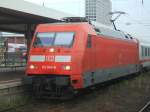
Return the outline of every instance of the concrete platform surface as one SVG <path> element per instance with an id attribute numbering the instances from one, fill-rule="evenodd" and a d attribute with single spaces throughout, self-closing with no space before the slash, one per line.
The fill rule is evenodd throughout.
<path id="1" fill-rule="evenodd" d="M 25 70 L 22 70 L 18 71 L 14 71 L 4 72 L 0 72 L 0 84 L 4 82 L 11 81 L 23 78 L 25 75 Z"/>
<path id="2" fill-rule="evenodd" d="M 20 79 L 14 79 L 16 80 L 3 81 L 0 82 L 0 92 L 2 89 L 11 88 L 22 86 L 22 80 Z"/>

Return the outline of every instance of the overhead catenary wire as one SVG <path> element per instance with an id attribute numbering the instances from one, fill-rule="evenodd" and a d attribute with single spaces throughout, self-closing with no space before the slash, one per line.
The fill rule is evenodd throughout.
<path id="1" fill-rule="evenodd" d="M 144 5 L 144 0 L 142 0 L 142 5 Z"/>
<path id="2" fill-rule="evenodd" d="M 135 24 L 136 24 L 140 25 L 144 27 L 144 29 L 150 29 L 149 26 L 150 26 L 150 22 L 148 21 L 143 20 L 141 17 L 143 17 L 143 10 L 146 14 L 147 12 L 147 15 L 145 15 L 150 17 L 150 13 L 144 6 L 144 0 L 141 0 L 139 1 L 143 3 L 142 4 L 141 6 L 138 1 L 140 0 L 136 0 L 135 0 L 135 4 L 136 2 L 137 4 L 138 2 L 139 6 L 139 10 L 136 10 L 136 12 L 141 10 L 141 15 L 140 13 L 139 17 L 136 18 L 141 18 L 141 20 L 138 20 L 134 17 L 133 17 L 129 14 L 122 15 L 127 18 L 127 21 L 129 19 L 131 21 Z M 131 22 L 131 24 L 132 24 L 132 23 Z"/>

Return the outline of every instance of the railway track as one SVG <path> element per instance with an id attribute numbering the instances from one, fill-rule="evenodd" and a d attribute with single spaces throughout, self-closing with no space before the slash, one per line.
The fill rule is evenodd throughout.
<path id="1" fill-rule="evenodd" d="M 150 112 L 150 101 L 148 102 L 147 102 L 145 106 L 139 111 L 137 112 Z"/>
<path id="2" fill-rule="evenodd" d="M 45 103 L 44 101 L 45 104 L 43 105 L 47 107 L 48 105 L 50 109 L 53 110 L 58 110 L 56 109 L 61 110 L 62 109 L 66 102 L 64 100 L 63 102 L 55 101 L 52 103 L 50 103 L 46 101 Z M 21 105 L 14 107 L 1 110 L 0 111 L 1 112 L 15 112 L 19 111 L 20 112 L 21 109 L 21 111 L 22 112 L 23 111 L 24 112 L 22 109 L 28 105 L 29 104 L 24 104 L 22 105 Z M 33 100 L 34 101 L 29 102 L 31 103 L 32 103 L 32 104 L 37 106 L 38 104 L 39 108 L 41 106 L 43 108 L 40 104 L 40 103 L 38 103 Z M 44 103 L 42 102 L 42 100 L 41 103 Z"/>
<path id="3" fill-rule="evenodd" d="M 15 107 L 12 107 L 5 109 L 0 110 L 0 112 L 16 112 L 17 109 L 21 107 L 25 106 L 25 103 L 24 105 L 20 105 Z"/>
<path id="4" fill-rule="evenodd" d="M 22 79 L 18 78 L 17 79 L 5 81 L 0 81 L 0 84 L 5 84 L 10 83 L 21 82 L 21 80 Z"/>
<path id="5" fill-rule="evenodd" d="M 150 80 L 150 75 L 143 75 L 145 76 L 139 75 L 141 76 L 131 78 L 124 80 L 111 83 L 111 84 L 99 86 L 93 90 L 83 92 L 82 94 L 76 97 L 72 100 L 68 101 L 44 100 L 31 100 L 29 104 L 21 105 L 13 108 L 9 108 L 4 110 L 0 110 L 0 112 L 48 112 L 81 112 L 107 112 L 105 111 L 110 112 L 114 109 L 114 112 L 150 112 L 150 106 L 149 108 L 150 103 L 149 101 L 140 111 L 138 111 L 138 110 L 141 105 L 141 101 L 144 101 L 142 103 L 143 105 L 148 97 L 144 97 L 142 100 L 140 99 L 138 100 L 137 98 L 142 95 L 147 96 L 149 95 L 150 89 L 146 89 L 145 84 L 146 81 L 146 85 L 150 85 L 149 78 Z M 136 104 L 138 104 L 139 105 L 135 105 L 135 101 L 136 99 Z M 109 107 L 109 108 L 106 107 L 110 106 Z M 115 105 L 118 104 L 120 105 Z"/>

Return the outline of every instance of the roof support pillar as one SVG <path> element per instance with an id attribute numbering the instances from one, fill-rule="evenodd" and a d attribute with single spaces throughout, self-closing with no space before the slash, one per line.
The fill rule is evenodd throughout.
<path id="1" fill-rule="evenodd" d="M 35 29 L 35 25 L 31 24 L 27 24 L 26 27 L 25 37 L 27 41 L 27 55 L 28 55 L 30 48 L 30 47 L 32 40 L 33 34 Z"/>

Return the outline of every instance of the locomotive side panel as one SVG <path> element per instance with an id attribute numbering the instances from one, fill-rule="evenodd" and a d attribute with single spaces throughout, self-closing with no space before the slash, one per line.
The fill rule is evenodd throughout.
<path id="1" fill-rule="evenodd" d="M 85 67 L 87 70 L 84 71 L 83 76 L 84 83 L 84 87 L 86 87 L 102 82 L 117 78 L 134 73 L 138 72 L 139 70 L 138 50 L 138 44 L 132 41 L 123 40 L 119 39 L 110 38 L 102 36 L 93 36 L 92 50 L 91 53 L 93 55 L 88 58 L 90 59 L 86 58 L 85 62 L 86 64 L 86 60 L 90 60 L 92 64 L 94 61 L 95 63 L 89 69 L 88 64 Z M 90 51 L 85 53 L 87 54 L 85 55 L 89 55 Z"/>

